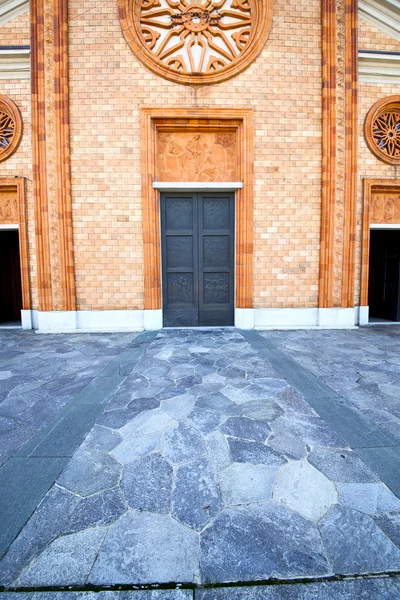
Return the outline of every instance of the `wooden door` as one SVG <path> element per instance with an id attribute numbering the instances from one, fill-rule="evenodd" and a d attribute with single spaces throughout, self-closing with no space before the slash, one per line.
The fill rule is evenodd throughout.
<path id="1" fill-rule="evenodd" d="M 161 195 L 162 250 L 163 290 L 163 321 L 165 327 L 202 326 L 225 326 L 234 324 L 234 195 L 226 193 L 172 193 Z"/>
<path id="2" fill-rule="evenodd" d="M 21 321 L 22 297 L 21 278 L 18 231 L 14 230 L 8 231 L 0 231 L 0 322 Z"/>
<path id="3" fill-rule="evenodd" d="M 369 297 L 370 317 L 380 318 L 392 321 L 400 321 L 400 230 L 371 230 L 370 258 Z"/>

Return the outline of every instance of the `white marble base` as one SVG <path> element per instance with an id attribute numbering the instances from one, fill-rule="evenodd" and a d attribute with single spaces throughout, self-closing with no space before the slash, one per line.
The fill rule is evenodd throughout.
<path id="1" fill-rule="evenodd" d="M 28 310 L 21 310 L 21 324 L 23 329 L 31 329 L 33 328 L 32 319 L 32 312 L 34 311 Z"/>
<path id="2" fill-rule="evenodd" d="M 254 329 L 259 329 L 261 330 L 268 329 L 348 329 L 356 328 L 358 321 L 358 307 L 353 308 L 296 308 L 254 309 Z"/>
<path id="3" fill-rule="evenodd" d="M 362 326 L 368 325 L 369 321 L 369 306 L 360 306 L 359 309 L 359 325 Z"/>
<path id="4" fill-rule="evenodd" d="M 235 312 L 234 317 L 235 327 L 239 329 L 250 330 L 254 328 L 254 309 L 243 309 L 235 308 Z"/>

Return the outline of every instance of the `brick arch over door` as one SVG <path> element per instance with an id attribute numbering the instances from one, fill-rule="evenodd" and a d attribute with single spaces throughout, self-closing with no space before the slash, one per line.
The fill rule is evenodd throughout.
<path id="1" fill-rule="evenodd" d="M 225 135 L 228 143 L 231 136 L 235 136 L 235 144 L 232 152 L 236 152 L 235 166 L 237 172 L 231 174 L 231 180 L 243 182 L 243 188 L 238 190 L 236 196 L 236 256 L 235 265 L 236 281 L 235 304 L 236 308 L 252 308 L 253 266 L 253 113 L 251 109 L 145 109 L 141 111 L 142 191 L 144 263 L 144 308 L 150 310 L 162 308 L 161 273 L 160 194 L 152 186 L 153 181 L 157 181 L 160 169 L 158 157 L 159 134 L 176 134 L 180 132 L 198 134 L 214 132 L 221 135 Z M 222 171 L 215 174 L 206 173 L 200 174 L 196 181 L 216 181 L 221 181 Z M 180 170 L 175 181 L 193 181 L 193 175 Z"/>

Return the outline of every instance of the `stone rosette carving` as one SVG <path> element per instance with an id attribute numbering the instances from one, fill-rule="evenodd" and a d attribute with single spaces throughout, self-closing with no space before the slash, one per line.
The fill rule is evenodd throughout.
<path id="1" fill-rule="evenodd" d="M 395 165 L 400 165 L 400 95 L 394 95 L 382 99 L 375 103 L 368 113 L 365 123 L 365 138 L 368 146 L 372 153 L 384 162 Z"/>
<path id="2" fill-rule="evenodd" d="M 236 75 L 248 66 L 257 56 L 267 40 L 272 20 L 272 0 L 118 0 L 121 27 L 126 40 L 132 50 L 142 62 L 160 76 L 179 83 L 196 85 L 217 83 Z"/>
<path id="3" fill-rule="evenodd" d="M 20 142 L 22 134 L 22 121 L 20 113 L 15 103 L 8 97 L 0 94 L 0 162 L 5 160 L 11 156 L 16 150 Z"/>

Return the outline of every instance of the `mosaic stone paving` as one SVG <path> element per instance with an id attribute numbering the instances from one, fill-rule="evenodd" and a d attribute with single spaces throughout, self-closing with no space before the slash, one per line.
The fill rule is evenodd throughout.
<path id="1" fill-rule="evenodd" d="M 111 400 L 101 417 L 0 562 L 0 585 L 30 587 L 77 585 L 151 584 L 172 582 L 203 583 L 305 578 L 400 571 L 400 540 L 387 536 L 381 521 L 400 509 L 400 501 L 344 442 L 235 330 L 200 331 L 161 331 Z"/>
<path id="2" fill-rule="evenodd" d="M 111 361 L 131 342 L 136 334 L 37 335 L 33 332 L 2 330 L 0 334 L 0 465 L 13 455 L 46 423 L 50 420 Z"/>

